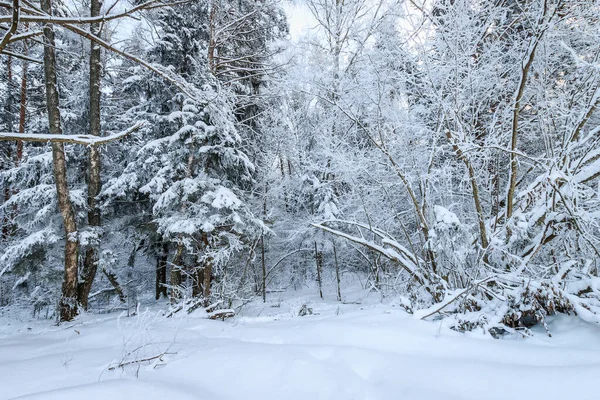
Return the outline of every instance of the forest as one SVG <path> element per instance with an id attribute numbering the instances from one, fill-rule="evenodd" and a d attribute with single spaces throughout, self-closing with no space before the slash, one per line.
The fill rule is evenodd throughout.
<path id="1" fill-rule="evenodd" d="M 563 313 L 591 323 L 600 323 L 600 110 L 600 4 L 594 0 L 243 0 L 2 0 L 0 8 L 0 310 L 19 310 L 32 318 L 62 325 L 89 313 L 104 314 L 149 304 L 161 308 L 164 317 L 201 312 L 213 320 L 233 317 L 246 307 L 307 288 L 317 297 L 347 304 L 347 293 L 357 290 L 394 301 L 408 314 L 425 321 L 443 321 L 455 332 L 481 331 L 496 338 L 512 335 L 529 338 L 539 326 L 550 336 L 547 319 Z"/>
<path id="2" fill-rule="evenodd" d="M 524 398 L 594 400 L 600 361 L 600 2 L 591 0 L 0 0 L 0 398 L 64 399 L 318 399 L 505 400 L 509 392 Z"/>

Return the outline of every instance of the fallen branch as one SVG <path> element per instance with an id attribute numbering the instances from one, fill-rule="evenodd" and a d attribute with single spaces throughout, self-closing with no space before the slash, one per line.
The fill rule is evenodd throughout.
<path id="1" fill-rule="evenodd" d="M 467 288 L 446 302 L 441 306 L 432 312 L 420 318 L 422 320 L 427 318 L 440 312 L 448 306 L 466 294 L 473 289 L 477 287 L 483 283 L 485 283 L 496 278 L 495 276 L 491 276 L 493 277 L 488 277 L 482 280 L 475 282 Z"/>
<path id="2" fill-rule="evenodd" d="M 142 363 L 147 362 L 149 362 L 157 359 L 161 361 L 163 361 L 162 357 L 166 355 L 173 354 L 177 354 L 175 353 L 164 352 L 155 356 L 139 359 L 123 362 L 121 362 L 117 365 L 108 368 L 108 370 L 114 370 L 118 368 L 124 368 L 125 366 Z"/>
<path id="3" fill-rule="evenodd" d="M 193 312 L 199 308 L 203 308 L 208 318 L 213 320 L 218 319 L 223 320 L 235 316 L 235 310 L 231 309 L 216 309 L 217 306 L 222 303 L 222 301 L 218 301 L 206 307 L 202 307 L 202 304 L 204 304 L 204 298 L 192 298 L 180 303 L 166 315 L 166 318 L 170 318 L 177 313 L 185 309 L 188 314 Z"/>
<path id="4" fill-rule="evenodd" d="M 232 309 L 224 309 L 220 310 L 216 310 L 212 312 L 208 313 L 208 318 L 214 320 L 218 319 L 225 320 L 226 318 L 230 318 L 234 316 L 235 316 L 235 311 Z"/>

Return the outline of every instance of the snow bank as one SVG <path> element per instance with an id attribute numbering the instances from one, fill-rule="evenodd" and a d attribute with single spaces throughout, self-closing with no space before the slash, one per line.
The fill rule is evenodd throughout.
<path id="1" fill-rule="evenodd" d="M 324 303 L 313 299 L 307 300 L 315 314 L 303 317 L 297 317 L 298 301 L 253 305 L 245 315 L 225 322 L 188 318 L 168 319 L 152 317 L 152 312 L 130 318 L 82 316 L 75 324 L 49 328 L 39 323 L 21 324 L 18 333 L 7 334 L 0 341 L 0 399 L 22 398 L 46 400 L 59 399 L 161 400 L 214 399 L 266 400 L 371 399 L 443 400 L 463 399 L 484 400 L 505 399 L 514 395 L 526 399 L 598 399 L 597 378 L 600 373 L 600 328 L 575 318 L 562 316 L 549 320 L 553 338 L 547 338 L 543 332 L 528 340 L 495 340 L 473 332 L 466 335 L 451 331 L 437 323 L 419 321 L 393 305 Z M 109 370 L 123 360 L 126 352 L 142 343 L 148 348 L 139 357 L 164 351 L 168 353 L 161 359 Z"/>

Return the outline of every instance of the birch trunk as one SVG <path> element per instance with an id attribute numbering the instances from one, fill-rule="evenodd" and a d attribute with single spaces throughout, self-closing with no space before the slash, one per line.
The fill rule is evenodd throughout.
<path id="1" fill-rule="evenodd" d="M 69 194 L 64 144 L 56 142 L 52 143 L 53 169 L 57 194 L 58 206 L 62 216 L 65 234 L 65 249 L 64 274 L 61 297 L 59 305 L 59 318 L 61 322 L 71 320 L 76 316 L 78 311 L 77 300 L 79 243 L 74 209 L 70 199 Z M 45 39 L 44 48 L 44 70 L 49 130 L 51 134 L 62 134 L 56 71 L 55 40 L 55 32 L 52 24 L 46 24 L 43 31 Z M 52 14 L 52 0 L 41 0 L 41 9 L 48 14 Z"/>

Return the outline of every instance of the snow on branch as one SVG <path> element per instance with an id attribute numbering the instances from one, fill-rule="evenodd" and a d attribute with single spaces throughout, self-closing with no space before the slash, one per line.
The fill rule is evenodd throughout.
<path id="1" fill-rule="evenodd" d="M 134 7 L 121 13 L 107 14 L 95 17 L 58 17 L 46 14 L 39 11 L 34 8 L 23 8 L 22 11 L 28 15 L 21 15 L 18 21 L 25 23 L 53 23 L 58 25 L 69 24 L 89 24 L 105 22 L 130 16 L 138 11 L 176 5 L 190 2 L 191 0 L 180 1 L 169 3 L 161 2 L 157 0 L 152 0 Z M 13 5 L 4 2 L 0 2 L 0 7 L 7 8 L 15 9 L 14 3 L 18 4 L 19 0 L 13 0 Z M 12 17 L 4 16 L 0 16 L 0 23 L 5 22 L 11 22 Z"/>
<path id="2" fill-rule="evenodd" d="M 13 52 L 5 50 L 0 53 L 1 54 L 3 54 L 7 56 L 11 56 L 15 58 L 34 63 L 38 64 L 42 64 L 42 61 L 38 59 L 26 56 L 22 54 Z"/>
<path id="3" fill-rule="evenodd" d="M 56 17 L 46 13 L 27 0 L 22 0 L 26 7 L 18 7 L 21 0 L 13 0 L 14 5 L 4 2 L 0 2 L 0 8 L 13 9 L 13 17 L 0 16 L 0 22 L 12 22 L 15 27 L 6 33 L 0 44 L 0 53 L 13 56 L 28 61 L 39 63 L 40 61 L 16 53 L 5 51 L 6 45 L 10 42 L 27 39 L 39 35 L 40 31 L 27 32 L 15 35 L 19 23 L 53 23 L 71 31 L 111 51 L 140 64 L 156 73 L 174 85 L 183 93 L 193 99 L 197 99 L 186 85 L 157 67 L 115 47 L 87 30 L 83 29 L 77 25 L 89 25 L 95 23 L 104 23 L 109 21 L 132 16 L 135 12 L 139 11 L 185 4 L 193 0 L 184 0 L 169 2 L 165 2 L 157 0 L 151 0 L 120 13 L 108 14 L 96 17 Z"/>
<path id="4" fill-rule="evenodd" d="M 426 282 L 423 275 L 418 271 L 418 267 L 413 258 L 405 254 L 400 254 L 397 250 L 404 249 L 404 247 L 391 239 L 383 237 L 382 232 L 375 228 L 374 230 L 360 224 L 342 220 L 334 222 L 345 223 L 349 223 L 363 227 L 367 229 L 381 237 L 385 245 L 389 245 L 395 248 L 388 248 L 363 238 L 348 234 L 344 232 L 322 225 L 325 223 L 334 221 L 327 221 L 320 223 L 316 223 L 310 224 L 314 227 L 369 248 L 381 254 L 387 258 L 399 264 L 408 272 L 421 284 L 425 284 Z"/>
<path id="5" fill-rule="evenodd" d="M 492 281 L 497 278 L 494 276 L 490 276 L 472 283 L 469 287 L 459 292 L 452 295 L 448 296 L 442 304 L 436 304 L 429 309 L 418 310 L 415 314 L 415 317 L 424 320 L 431 316 L 432 316 L 441 312 L 447 307 L 454 302 L 474 289 L 485 283 Z"/>
<path id="6" fill-rule="evenodd" d="M 13 141 L 40 142 L 67 143 L 78 144 L 86 146 L 94 146 L 106 144 L 113 141 L 119 140 L 140 129 L 144 124 L 143 122 L 139 122 L 132 127 L 122 132 L 103 137 L 91 135 L 71 135 L 49 134 L 14 133 L 11 132 L 7 133 L 0 132 L 0 141 Z"/>
<path id="7" fill-rule="evenodd" d="M 10 22 L 11 24 L 9 28 L 3 37 L 0 41 L 0 54 L 8 44 L 13 36 L 16 32 L 18 27 L 20 15 L 20 0 L 13 0 L 12 7 L 12 15 L 9 17 L 2 17 L 3 21 L 0 22 Z"/>

